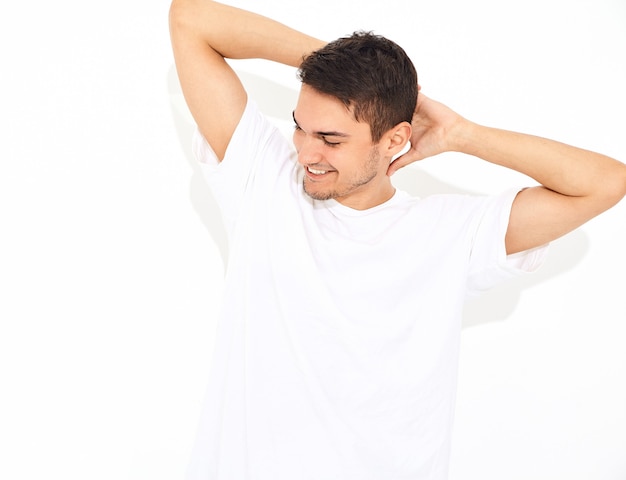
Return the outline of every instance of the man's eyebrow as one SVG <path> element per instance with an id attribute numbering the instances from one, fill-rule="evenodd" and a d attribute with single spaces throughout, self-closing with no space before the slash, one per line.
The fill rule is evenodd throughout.
<path id="1" fill-rule="evenodd" d="M 320 136 L 324 137 L 329 136 L 341 137 L 346 138 L 351 136 L 349 134 L 337 131 L 317 131 L 312 133 L 316 136 Z M 299 127 L 299 123 L 297 121 L 295 117 L 295 111 L 292 111 L 292 117 L 295 124 L 295 125 Z"/>

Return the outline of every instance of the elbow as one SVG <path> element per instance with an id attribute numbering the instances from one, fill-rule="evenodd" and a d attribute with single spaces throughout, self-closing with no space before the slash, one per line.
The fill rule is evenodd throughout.
<path id="1" fill-rule="evenodd" d="M 190 7 L 190 2 L 186 0 L 172 0 L 170 5 L 169 14 L 168 18 L 171 31 L 175 31 L 180 28 L 185 26 L 188 21 L 190 17 L 189 13 Z"/>
<path id="2" fill-rule="evenodd" d="M 204 1 L 200 0 L 172 0 L 169 9 L 169 26 L 171 34 L 176 36 L 181 35 L 186 36 L 190 35 L 202 38 L 206 40 L 206 33 L 221 22 L 219 4 L 209 0 Z"/>
<path id="3" fill-rule="evenodd" d="M 207 10 L 211 8 L 214 2 L 210 1 L 206 2 L 199 2 L 196 0 L 172 0 L 169 9 L 169 19 L 170 29 L 175 31 L 180 28 L 184 29 L 188 29 L 194 25 L 194 21 Z"/>
<path id="4" fill-rule="evenodd" d="M 622 198 L 626 196 L 626 164 L 621 163 L 621 186 Z"/>
<path id="5" fill-rule="evenodd" d="M 172 33 L 174 32 L 181 26 L 185 4 L 184 0 L 173 0 L 170 5 L 168 16 L 170 31 Z"/>
<path id="6" fill-rule="evenodd" d="M 620 202 L 626 195 L 626 165 L 618 161 L 616 167 L 612 173 L 606 176 L 605 180 L 602 187 L 602 196 L 605 200 L 608 209 Z"/>
<path id="7" fill-rule="evenodd" d="M 615 182 L 614 193 L 616 197 L 616 203 L 623 199 L 626 195 L 626 164 L 620 163 L 620 168 L 616 175 Z"/>

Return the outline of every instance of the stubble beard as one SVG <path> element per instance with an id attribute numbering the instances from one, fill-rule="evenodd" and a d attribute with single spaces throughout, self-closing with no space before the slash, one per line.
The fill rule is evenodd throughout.
<path id="1" fill-rule="evenodd" d="M 340 188 L 330 186 L 328 190 L 314 191 L 308 191 L 308 184 L 306 176 L 303 180 L 303 188 L 305 193 L 313 199 L 322 201 L 346 197 L 361 187 L 372 181 L 376 176 L 378 172 L 378 166 L 380 159 L 378 148 L 372 148 L 366 161 L 363 169 L 355 174 L 355 178 L 350 180 L 348 184 Z"/>

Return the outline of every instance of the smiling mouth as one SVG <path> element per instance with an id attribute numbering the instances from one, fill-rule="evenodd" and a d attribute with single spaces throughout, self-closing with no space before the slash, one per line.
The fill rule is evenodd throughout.
<path id="1" fill-rule="evenodd" d="M 310 166 L 305 166 L 306 170 L 310 177 L 320 177 L 332 172 L 335 170 L 324 170 L 316 168 L 314 168 Z"/>
<path id="2" fill-rule="evenodd" d="M 322 170 L 314 169 L 310 167 L 307 167 L 308 172 L 309 172 L 315 175 L 322 175 L 328 172 L 326 171 L 328 170 Z"/>

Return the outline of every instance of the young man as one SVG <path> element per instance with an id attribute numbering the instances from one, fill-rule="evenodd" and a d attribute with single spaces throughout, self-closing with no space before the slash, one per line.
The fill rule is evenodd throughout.
<path id="1" fill-rule="evenodd" d="M 532 271 L 540 265 L 548 243 L 616 204 L 626 193 L 626 167 L 616 160 L 549 140 L 477 125 L 418 92 L 416 70 L 401 48 L 384 38 L 362 33 L 326 44 L 264 17 L 206 0 L 173 0 L 170 16 L 173 48 L 182 89 L 199 129 L 193 147 L 222 210 L 230 246 L 223 311 L 217 341 L 209 394 L 189 479 L 320 480 L 442 480 L 447 476 L 463 299 L 518 273 Z M 447 151 L 458 151 L 522 172 L 543 185 L 488 198 L 444 195 L 418 200 L 394 189 L 390 176 L 402 166 Z M 298 67 L 303 86 L 294 112 L 294 149 L 258 111 L 224 58 L 263 58 Z M 392 162 L 408 143 L 411 149 Z"/>

